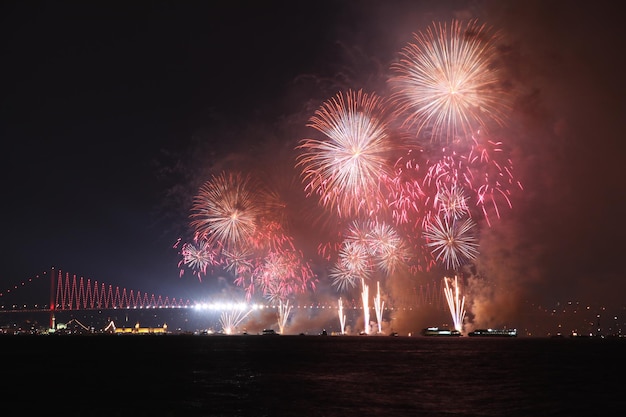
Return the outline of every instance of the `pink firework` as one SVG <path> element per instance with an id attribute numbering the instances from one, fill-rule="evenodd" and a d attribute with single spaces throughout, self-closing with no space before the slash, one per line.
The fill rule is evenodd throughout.
<path id="1" fill-rule="evenodd" d="M 348 230 L 345 238 L 345 242 L 349 242 L 362 247 L 370 258 L 370 262 L 386 274 L 390 274 L 403 265 L 407 265 L 410 258 L 409 250 L 404 240 L 393 226 L 384 222 L 370 220 L 363 222 L 355 221 Z"/>
<path id="2" fill-rule="evenodd" d="M 310 289 L 315 289 L 316 283 L 315 275 L 312 271 L 310 265 L 303 258 L 302 253 L 295 251 L 284 251 L 280 253 L 270 252 L 254 271 L 253 277 L 255 284 L 260 290 L 264 297 L 271 301 L 283 301 L 293 294 L 304 293 Z"/>
<path id="3" fill-rule="evenodd" d="M 296 149 L 300 152 L 296 166 L 301 169 L 303 181 L 309 194 L 317 194 L 323 206 L 336 210 L 340 216 L 345 217 L 360 213 L 368 214 L 379 209 L 381 198 L 379 187 L 379 178 L 387 173 L 390 156 L 395 149 L 391 136 L 387 118 L 387 111 L 382 99 L 374 94 L 369 95 L 360 91 L 349 91 L 345 94 L 340 93 L 322 105 L 311 119 L 308 125 L 324 135 L 325 139 L 303 139 Z"/>
<path id="4" fill-rule="evenodd" d="M 443 185 L 437 195 L 436 202 L 442 215 L 448 218 L 457 220 L 469 215 L 470 210 L 467 204 L 467 197 L 463 188 L 455 183 L 451 185 Z"/>
<path id="5" fill-rule="evenodd" d="M 282 224 L 276 221 L 265 218 L 259 221 L 255 231 L 250 237 L 247 244 L 256 251 L 270 251 L 279 252 L 286 249 L 289 250 L 293 250 L 294 248 L 293 238 L 286 233 Z"/>
<path id="6" fill-rule="evenodd" d="M 480 131 L 472 137 L 472 146 L 464 157 L 468 168 L 467 185 L 474 193 L 476 199 L 475 205 L 480 208 L 485 218 L 490 226 L 490 212 L 495 213 L 496 218 L 500 217 L 500 206 L 503 202 L 508 208 L 512 208 L 511 197 L 514 191 L 523 189 L 521 182 L 514 177 L 514 171 L 512 159 L 500 141 L 489 140 L 480 136 Z"/>
<path id="7" fill-rule="evenodd" d="M 411 257 L 408 269 L 415 271 L 428 271 L 437 264 L 429 248 L 425 246 L 422 234 L 426 223 L 425 219 L 436 215 L 440 209 L 437 200 L 439 191 L 436 184 L 426 180 L 431 170 L 431 163 L 423 150 L 415 150 L 398 159 L 394 167 L 393 176 L 386 178 L 387 199 L 391 221 L 398 234 L 402 237 L 404 245 L 410 249 Z"/>
<path id="8" fill-rule="evenodd" d="M 181 252 L 182 259 L 179 263 L 179 267 L 185 267 L 190 268 L 197 277 L 201 280 L 203 275 L 206 275 L 208 267 L 217 264 L 217 254 L 203 239 L 195 243 L 185 243 L 182 245 Z M 181 268 L 181 275 L 185 271 Z"/>
<path id="9" fill-rule="evenodd" d="M 336 262 L 338 263 L 331 267 L 329 273 L 329 277 L 332 281 L 332 286 L 336 288 L 340 292 L 346 292 L 350 289 L 354 288 L 357 286 L 360 279 L 353 271 L 344 264 L 340 262 Z"/>
<path id="10" fill-rule="evenodd" d="M 254 253 L 248 246 L 242 246 L 231 249 L 222 251 L 221 255 L 223 259 L 224 266 L 226 270 L 233 273 L 236 277 L 250 275 L 254 267 Z"/>
<path id="11" fill-rule="evenodd" d="M 399 60 L 391 66 L 394 74 L 389 80 L 394 91 L 393 98 L 399 114 L 405 117 L 405 125 L 416 129 L 417 135 L 429 128 L 432 140 L 448 143 L 464 139 L 479 128 L 486 128 L 491 124 L 504 125 L 510 107 L 498 64 L 498 43 L 501 36 L 473 20 L 466 23 L 454 20 L 449 24 L 434 23 L 426 31 L 414 34 L 414 42 L 409 44 L 401 51 Z"/>
<path id="12" fill-rule="evenodd" d="M 343 243 L 339 253 L 338 261 L 330 270 L 329 276 L 332 280 L 332 285 L 336 287 L 339 291 L 344 291 L 357 286 L 361 279 L 369 279 L 372 272 L 372 264 L 368 246 L 360 242 L 348 240 Z"/>
<path id="13" fill-rule="evenodd" d="M 434 196 L 431 206 L 425 208 L 435 213 L 442 211 L 457 218 L 463 217 L 476 207 L 490 226 L 491 213 L 500 218 L 500 206 L 503 202 L 508 208 L 512 207 L 510 198 L 516 188 L 522 189 L 521 183 L 514 178 L 512 160 L 504 148 L 502 143 L 484 139 L 478 133 L 472 136 L 468 146 L 464 146 L 457 150 L 447 147 L 442 148 L 438 153 L 433 152 L 432 160 L 427 163 L 426 173 L 423 180 L 422 188 L 426 194 Z M 423 218 L 430 217 L 430 213 Z"/>
<path id="14" fill-rule="evenodd" d="M 427 205 L 430 198 L 424 185 L 424 177 L 426 170 L 426 161 L 419 160 L 424 156 L 421 151 L 410 151 L 407 155 L 402 157 L 395 162 L 393 174 L 385 178 L 386 182 L 386 187 L 389 191 L 387 199 L 392 219 L 396 225 L 401 224 L 415 224 L 420 222 L 416 219 L 422 218 L 427 211 Z"/>
<path id="15" fill-rule="evenodd" d="M 370 250 L 376 261 L 378 268 L 383 271 L 388 275 L 400 268 L 408 265 L 411 258 L 409 249 L 405 241 L 400 235 L 394 227 L 386 223 L 376 222 L 372 227 L 369 234 L 370 240 Z"/>

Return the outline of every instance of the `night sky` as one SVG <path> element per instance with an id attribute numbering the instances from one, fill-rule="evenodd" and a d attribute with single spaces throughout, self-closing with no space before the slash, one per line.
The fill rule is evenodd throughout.
<path id="1" fill-rule="evenodd" d="M 507 138 L 514 150 L 516 175 L 524 187 L 494 225 L 483 232 L 477 266 L 489 280 L 491 298 L 486 308 L 514 323 L 528 305 L 548 305 L 575 300 L 598 305 L 623 306 L 626 287 L 623 268 L 625 225 L 622 121 L 626 120 L 623 23 L 614 2 L 506 1 L 102 2 L 4 2 L 0 5 L 2 73 L 0 128 L 3 176 L 1 290 L 54 267 L 103 282 L 160 294 L 197 298 L 227 284 L 213 276 L 200 281 L 189 273 L 179 277 L 179 255 L 172 245 L 187 232 L 189 200 L 208 175 L 224 167 L 250 164 L 287 165 L 297 142 L 308 135 L 307 120 L 322 101 L 347 88 L 384 92 L 388 67 L 415 31 L 423 30 L 432 22 L 476 18 L 506 34 L 508 65 L 517 94 Z"/>

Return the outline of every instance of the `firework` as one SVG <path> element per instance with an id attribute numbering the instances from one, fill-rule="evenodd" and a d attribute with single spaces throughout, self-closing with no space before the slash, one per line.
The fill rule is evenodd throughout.
<path id="1" fill-rule="evenodd" d="M 435 217 L 428 225 L 423 235 L 427 240 L 427 246 L 433 248 L 433 253 L 437 261 L 443 261 L 448 269 L 456 269 L 466 261 L 475 259 L 478 254 L 478 245 L 474 236 L 470 234 L 475 225 L 471 218 L 468 218 L 460 221 L 439 217 Z"/>
<path id="2" fill-rule="evenodd" d="M 278 307 L 279 314 L 278 315 L 278 320 L 279 330 L 281 334 L 283 334 L 289 317 L 293 306 L 290 305 L 288 300 L 284 302 L 281 300 Z"/>
<path id="3" fill-rule="evenodd" d="M 359 272 L 367 277 L 374 267 L 377 267 L 387 275 L 395 271 L 398 267 L 407 263 L 410 257 L 408 248 L 404 240 L 392 226 L 384 222 L 374 221 L 354 221 L 346 232 L 344 242 L 344 252 L 339 254 L 344 256 L 349 249 L 355 253 L 349 253 L 357 262 L 353 261 L 351 257 L 347 257 L 350 261 L 350 265 L 361 265 L 364 270 Z"/>
<path id="4" fill-rule="evenodd" d="M 460 298 L 458 280 L 456 275 L 452 284 L 449 283 L 453 281 L 445 276 L 444 280 L 445 284 L 444 292 L 453 321 L 454 328 L 460 332 L 462 332 L 463 323 L 465 315 L 464 305 L 465 297 Z M 454 287 L 450 287 L 451 284 Z"/>
<path id="5" fill-rule="evenodd" d="M 241 323 L 252 311 L 252 310 L 245 311 L 241 309 L 234 309 L 222 312 L 220 318 L 220 325 L 221 323 L 223 333 L 230 335 L 236 333 L 236 329 Z"/>
<path id="6" fill-rule="evenodd" d="M 436 200 L 436 204 L 438 204 L 441 214 L 445 217 L 449 219 L 459 220 L 469 214 L 469 208 L 467 204 L 467 197 L 463 188 L 454 183 L 449 186 L 447 185 L 443 185 L 437 195 Z"/>
<path id="7" fill-rule="evenodd" d="M 179 267 L 184 266 L 191 269 L 198 279 L 202 281 L 202 276 L 206 274 L 208 267 L 216 263 L 216 254 L 204 239 L 195 243 L 184 243 L 181 249 L 182 260 L 179 263 Z"/>
<path id="8" fill-rule="evenodd" d="M 409 152 L 408 154 L 398 159 L 394 166 L 394 175 L 388 179 L 386 187 L 389 191 L 387 199 L 389 207 L 390 217 L 394 228 L 402 240 L 402 249 L 399 253 L 411 254 L 402 263 L 406 264 L 409 270 L 418 271 L 429 271 L 436 263 L 429 248 L 425 246 L 422 236 L 425 223 L 425 219 L 437 213 L 436 205 L 433 201 L 438 190 L 425 180 L 428 173 L 428 166 L 429 160 L 425 158 L 423 152 Z"/>
<path id="9" fill-rule="evenodd" d="M 387 172 L 390 154 L 395 148 L 390 136 L 385 107 L 382 99 L 374 94 L 369 95 L 360 91 L 349 91 L 345 94 L 340 93 L 330 100 L 324 103 L 311 119 L 308 125 L 324 135 L 325 140 L 309 139 L 302 140 L 297 148 L 300 152 L 296 166 L 302 170 L 303 181 L 309 194 L 318 194 L 321 205 L 337 210 L 338 215 L 346 217 L 361 212 L 367 214 L 377 209 L 380 199 L 380 193 L 378 188 L 380 177 Z"/>
<path id="10" fill-rule="evenodd" d="M 341 297 L 340 297 L 338 301 L 338 312 L 340 324 L 341 334 L 345 334 L 346 315 L 344 314 L 343 307 L 343 303 Z"/>
<path id="11" fill-rule="evenodd" d="M 264 217 L 258 222 L 254 234 L 250 236 L 247 243 L 254 252 L 280 252 L 286 250 L 294 250 L 293 238 L 286 233 L 283 225 L 279 222 Z"/>
<path id="12" fill-rule="evenodd" d="M 386 187 L 389 191 L 388 196 L 388 203 L 392 219 L 396 225 L 405 224 L 415 224 L 415 219 L 424 217 L 425 207 L 429 199 L 429 196 L 423 185 L 425 172 L 426 162 L 423 152 L 416 152 L 411 150 L 405 155 L 399 158 L 394 164 L 392 176 L 386 178 Z"/>
<path id="13" fill-rule="evenodd" d="M 362 291 L 361 293 L 363 306 L 364 322 L 364 334 L 370 334 L 371 330 L 370 322 L 369 301 L 369 286 L 365 284 L 365 280 L 361 278 Z"/>
<path id="14" fill-rule="evenodd" d="M 382 333 L 382 314 L 384 307 L 384 301 L 382 301 L 380 291 L 380 282 L 377 282 L 377 294 L 375 298 L 374 299 L 374 303 L 375 311 L 377 319 L 378 331 L 379 334 Z"/>
<path id="15" fill-rule="evenodd" d="M 423 205 L 419 206 L 425 220 L 434 215 L 442 215 L 458 219 L 470 213 L 471 207 L 477 207 L 490 227 L 490 213 L 500 217 L 499 203 L 505 202 L 508 207 L 512 207 L 510 197 L 516 188 L 522 189 L 521 183 L 514 178 L 512 161 L 502 143 L 484 138 L 481 132 L 476 132 L 464 146 L 446 147 L 431 150 L 430 158 L 422 164 L 424 173 L 419 188 L 425 196 Z M 410 206 L 404 202 L 404 206 Z"/>
<path id="16" fill-rule="evenodd" d="M 405 241 L 391 225 L 381 222 L 374 222 L 371 226 L 368 236 L 368 240 L 370 251 L 376 260 L 378 267 L 388 275 L 392 273 L 401 266 L 405 266 L 410 258 L 409 251 Z"/>
<path id="17" fill-rule="evenodd" d="M 433 196 L 424 217 L 425 221 L 434 216 L 443 216 L 449 219 L 459 219 L 470 214 L 470 199 L 467 195 L 472 193 L 474 171 L 470 169 L 467 158 L 463 152 L 468 147 L 454 147 L 446 146 L 439 149 L 433 149 L 430 158 L 427 162 L 427 166 L 423 182 L 423 187 L 428 190 L 429 195 Z"/>
<path id="18" fill-rule="evenodd" d="M 233 248 L 233 250 L 223 250 L 221 255 L 222 255 L 224 262 L 224 266 L 227 271 L 234 273 L 236 277 L 250 275 L 254 267 L 254 254 L 249 247 L 244 246 L 242 247 Z"/>
<path id="19" fill-rule="evenodd" d="M 340 291 L 344 291 L 350 288 L 354 288 L 358 284 L 358 280 L 363 278 L 368 279 L 372 271 L 370 254 L 366 246 L 357 242 L 349 241 L 345 241 L 340 250 L 338 262 L 330 269 L 329 277 L 333 280 L 332 284 Z"/>
<path id="20" fill-rule="evenodd" d="M 231 174 L 222 173 L 203 184 L 193 202 L 191 218 L 191 226 L 197 237 L 205 240 L 211 245 L 219 245 L 227 247 L 233 247 L 245 243 L 255 232 L 258 219 L 262 212 L 262 200 L 259 193 L 260 185 L 255 183 L 251 176 L 245 176 L 241 174 Z"/>
<path id="21" fill-rule="evenodd" d="M 428 128 L 431 132 L 433 140 L 440 140 L 447 143 L 466 137 L 479 128 L 485 128 L 491 124 L 504 125 L 509 106 L 498 64 L 498 50 L 497 45 L 501 35 L 474 21 L 464 23 L 454 20 L 449 24 L 435 23 L 424 32 L 414 33 L 414 43 L 410 43 L 402 50 L 398 61 L 391 66 L 395 75 L 389 79 L 394 91 L 393 99 L 398 108 L 398 113 L 406 115 L 406 124 L 411 128 L 416 128 L 417 134 Z"/>
<path id="22" fill-rule="evenodd" d="M 369 254 L 371 251 L 371 235 L 370 235 L 374 222 L 372 221 L 360 221 L 356 220 L 351 223 L 348 227 L 344 234 L 344 242 L 353 244 L 357 247 L 361 248 L 364 252 Z"/>
<path id="23" fill-rule="evenodd" d="M 356 287 L 359 279 L 353 272 L 348 269 L 341 263 L 337 263 L 330 268 L 329 273 L 329 277 L 332 281 L 332 286 L 336 287 L 337 291 L 344 292 Z"/>
<path id="24" fill-rule="evenodd" d="M 483 139 L 479 131 L 472 139 L 472 146 L 465 157 L 470 174 L 467 176 L 469 188 L 474 191 L 476 198 L 476 206 L 480 207 L 489 226 L 490 220 L 488 205 L 492 208 L 497 218 L 501 216 L 498 202 L 504 202 L 509 208 L 513 207 L 510 198 L 514 189 L 523 189 L 521 182 L 515 179 L 513 172 L 513 163 L 501 142 Z"/>
<path id="25" fill-rule="evenodd" d="M 269 253 L 255 270 L 252 278 L 254 285 L 260 289 L 264 297 L 272 302 L 280 302 L 286 299 L 293 294 L 303 293 L 310 289 L 315 289 L 316 282 L 315 275 L 312 271 L 309 263 L 304 260 L 301 253 L 296 251 L 284 251 L 279 253 L 275 252 Z M 248 298 L 252 295 L 248 292 Z"/>

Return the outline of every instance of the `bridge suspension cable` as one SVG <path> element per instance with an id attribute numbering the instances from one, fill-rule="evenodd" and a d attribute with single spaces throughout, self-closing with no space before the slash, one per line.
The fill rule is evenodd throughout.
<path id="1" fill-rule="evenodd" d="M 60 310 L 120 309 L 127 308 L 165 308 L 174 307 L 178 308 L 191 306 L 191 302 L 187 300 L 165 297 L 136 290 L 128 290 L 117 286 L 109 285 L 74 275 L 58 271 L 56 279 L 56 288 L 54 302 L 55 309 Z"/>

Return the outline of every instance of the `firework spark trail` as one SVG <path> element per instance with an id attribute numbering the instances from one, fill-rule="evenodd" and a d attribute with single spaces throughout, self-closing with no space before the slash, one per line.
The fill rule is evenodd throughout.
<path id="1" fill-rule="evenodd" d="M 361 278 L 362 290 L 362 294 L 361 292 L 362 298 L 363 307 L 364 321 L 364 334 L 370 334 L 371 330 L 370 324 L 369 301 L 369 286 L 365 284 L 365 280 Z"/>
<path id="2" fill-rule="evenodd" d="M 343 304 L 341 296 L 338 300 L 338 312 L 340 325 L 341 333 L 343 336 L 345 334 L 346 316 L 344 313 L 343 308 Z"/>
<path id="3" fill-rule="evenodd" d="M 508 207 L 512 208 L 510 197 L 514 189 L 523 190 L 521 182 L 515 179 L 513 173 L 513 163 L 508 153 L 503 149 L 502 142 L 481 139 L 479 132 L 472 137 L 473 144 L 468 153 L 464 156 L 470 173 L 467 186 L 476 194 L 476 206 L 480 207 L 487 222 L 491 226 L 487 204 L 489 203 L 495 213 L 496 218 L 500 218 L 500 211 L 498 202 L 504 201 Z"/>
<path id="4" fill-rule="evenodd" d="M 191 269 L 201 282 L 203 275 L 206 275 L 208 267 L 217 263 L 216 258 L 216 254 L 208 244 L 204 240 L 200 240 L 196 244 L 192 243 L 185 243 L 182 245 L 181 252 L 182 258 L 178 265 L 181 269 L 180 271 L 181 277 L 184 272 L 183 266 Z"/>
<path id="5" fill-rule="evenodd" d="M 344 291 L 350 288 L 354 288 L 360 278 L 369 279 L 372 273 L 378 270 L 388 276 L 401 266 L 407 265 L 411 257 L 410 251 L 406 242 L 392 226 L 385 222 L 369 221 L 354 221 L 346 231 L 338 256 L 338 262 L 329 270 L 329 276 L 332 280 L 332 284 L 340 291 Z"/>
<path id="6" fill-rule="evenodd" d="M 380 291 L 380 282 L 377 282 L 377 294 L 375 298 L 374 299 L 374 305 L 377 319 L 378 327 L 378 334 L 382 333 L 382 314 L 384 307 L 384 301 L 382 301 Z"/>
<path id="7" fill-rule="evenodd" d="M 332 266 L 329 271 L 329 277 L 332 281 L 332 286 L 336 287 L 339 292 L 344 292 L 348 290 L 357 286 L 358 276 L 354 275 L 352 271 L 344 266 L 341 262 L 339 262 Z"/>
<path id="8" fill-rule="evenodd" d="M 303 293 L 310 289 L 315 289 L 316 283 L 315 276 L 308 262 L 304 261 L 302 253 L 297 251 L 284 251 L 280 253 L 270 253 L 266 256 L 261 264 L 254 270 L 251 278 L 254 283 L 254 287 L 259 288 L 265 298 L 271 301 L 284 300 L 293 294 Z M 248 300 L 252 294 L 247 293 Z"/>
<path id="9" fill-rule="evenodd" d="M 222 311 L 220 318 L 220 323 L 222 327 L 222 331 L 228 335 L 235 334 L 238 327 L 242 322 L 253 310 L 244 311 L 240 309 L 234 309 L 230 311 Z"/>
<path id="10" fill-rule="evenodd" d="M 239 173 L 221 173 L 203 184 L 193 201 L 191 219 L 191 226 L 198 238 L 206 240 L 210 246 L 219 245 L 229 248 L 244 244 L 255 232 L 258 218 L 262 212 L 262 202 L 259 195 L 260 185 L 255 182 L 250 175 L 246 176 Z"/>
<path id="11" fill-rule="evenodd" d="M 278 307 L 279 314 L 278 315 L 278 320 L 279 330 L 281 334 L 284 334 L 284 331 L 287 324 L 288 319 L 290 315 L 292 308 L 288 299 L 285 303 L 281 300 Z"/>
<path id="12" fill-rule="evenodd" d="M 366 246 L 357 242 L 349 241 L 345 241 L 339 253 L 339 258 L 337 264 L 332 267 L 329 273 L 329 277 L 333 280 L 332 283 L 339 291 L 344 291 L 350 288 L 356 287 L 358 280 L 362 278 L 368 279 L 372 271 L 369 253 Z"/>
<path id="13" fill-rule="evenodd" d="M 473 174 L 468 165 L 465 158 L 457 151 L 449 147 L 444 147 L 433 153 L 427 162 L 427 166 L 423 180 L 423 187 L 428 190 L 430 204 L 426 207 L 422 221 L 425 226 L 429 219 L 435 216 L 442 215 L 450 219 L 457 219 L 470 214 L 468 202 L 469 198 L 464 194 L 466 190 L 471 191 L 472 179 Z"/>
<path id="14" fill-rule="evenodd" d="M 288 235 L 283 225 L 276 221 L 264 215 L 257 223 L 254 234 L 251 235 L 246 243 L 254 252 L 280 252 L 288 250 L 295 250 L 295 248 L 292 236 Z"/>
<path id="15" fill-rule="evenodd" d="M 445 286 L 444 291 L 455 329 L 462 333 L 463 327 L 463 322 L 466 314 L 464 307 L 465 297 L 460 298 L 460 293 L 457 276 L 455 276 L 452 289 L 450 286 L 451 278 L 444 277 Z"/>
<path id="16" fill-rule="evenodd" d="M 374 222 L 371 226 L 370 231 L 368 235 L 369 239 L 370 250 L 374 258 L 377 262 L 378 268 L 384 272 L 387 276 L 393 273 L 400 267 L 408 264 L 411 257 L 408 247 L 405 241 L 392 226 L 383 222 Z"/>
<path id="17" fill-rule="evenodd" d="M 447 146 L 441 148 L 429 147 L 430 157 L 423 152 L 410 153 L 398 160 L 395 166 L 395 177 L 391 179 L 388 188 L 391 192 L 389 198 L 391 211 L 397 229 L 402 231 L 408 245 L 413 248 L 413 252 L 418 254 L 431 253 L 423 247 L 422 236 L 429 240 L 428 232 L 432 233 L 437 226 L 444 231 L 447 224 L 461 223 L 461 218 L 470 216 L 470 200 L 467 194 L 473 183 L 473 175 L 467 157 Z M 417 263 L 420 270 L 429 270 L 436 262 L 441 260 L 441 254 L 438 260 L 425 256 L 412 260 Z M 438 218 L 444 218 L 448 223 L 434 226 Z M 431 242 L 430 249 L 437 244 Z"/>
<path id="18" fill-rule="evenodd" d="M 378 209 L 382 199 L 379 189 L 380 178 L 389 171 L 390 152 L 394 151 L 396 147 L 390 137 L 385 105 L 379 96 L 350 90 L 346 94 L 340 93 L 323 104 L 311 119 L 308 125 L 326 136 L 326 140 L 302 139 L 296 149 L 302 153 L 298 154 L 296 167 L 302 169 L 302 178 L 307 190 L 310 194 L 318 194 L 322 205 L 336 210 L 339 215 L 344 217 L 360 213 L 368 214 Z"/>
<path id="19" fill-rule="evenodd" d="M 424 236 L 427 240 L 427 246 L 433 248 L 433 253 L 438 261 L 442 261 L 448 269 L 456 269 L 467 261 L 475 259 L 478 254 L 478 245 L 475 237 L 470 234 L 475 225 L 471 217 L 461 221 L 447 219 L 447 218 L 436 217 L 431 219 L 427 228 L 424 233 Z"/>
<path id="20" fill-rule="evenodd" d="M 440 208 L 440 212 L 447 218 L 457 220 L 465 216 L 469 215 L 469 208 L 467 204 L 467 198 L 462 188 L 456 184 L 452 184 L 451 186 L 443 185 L 437 196 L 437 201 L 436 202 Z"/>
<path id="21" fill-rule="evenodd" d="M 349 246 L 354 246 L 354 250 L 358 253 L 358 259 L 360 262 L 355 265 L 361 265 L 360 276 L 368 277 L 375 267 L 382 271 L 387 275 L 391 274 L 399 267 L 406 264 L 410 258 L 410 253 L 405 241 L 393 227 L 385 222 L 369 220 L 364 222 L 354 221 L 347 231 L 344 240 L 344 245 Z"/>
<path id="22" fill-rule="evenodd" d="M 242 247 L 238 248 L 234 248 L 231 250 L 222 250 L 222 256 L 224 260 L 225 269 L 235 274 L 235 276 L 249 275 L 254 268 L 253 257 L 253 253 L 249 247 Z"/>
<path id="23" fill-rule="evenodd" d="M 510 107 L 497 64 L 499 33 L 491 33 L 490 29 L 474 20 L 464 24 L 456 19 L 449 24 L 434 24 L 425 31 L 414 34 L 414 43 L 410 43 L 401 51 L 399 60 L 390 67 L 395 74 L 389 80 L 394 91 L 393 98 L 398 108 L 398 114 L 406 114 L 405 126 L 415 127 L 418 135 L 427 128 L 432 128 L 432 140 L 439 140 L 448 143 L 467 137 L 478 128 L 486 128 L 493 123 L 500 126 L 505 124 Z"/>
<path id="24" fill-rule="evenodd" d="M 421 155 L 425 160 L 419 161 L 406 157 L 399 160 L 396 165 L 396 175 L 388 188 L 393 192 L 390 196 L 395 221 L 406 222 L 410 219 L 420 219 L 424 220 L 443 211 L 446 216 L 459 218 L 470 214 L 470 206 L 476 206 L 490 227 L 490 213 L 491 209 L 499 219 L 500 210 L 498 206 L 503 200 L 512 209 L 510 198 L 514 189 L 523 189 L 521 183 L 514 178 L 512 161 L 501 143 L 484 138 L 481 132 L 476 132 L 468 143 L 458 146 L 447 146 L 440 148 L 431 147 L 428 155 Z"/>

